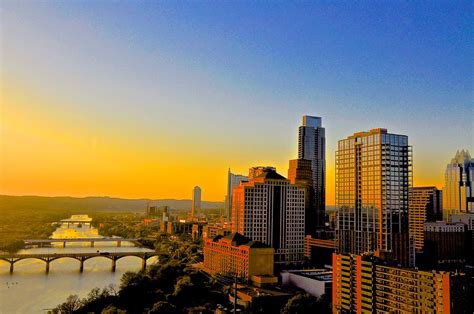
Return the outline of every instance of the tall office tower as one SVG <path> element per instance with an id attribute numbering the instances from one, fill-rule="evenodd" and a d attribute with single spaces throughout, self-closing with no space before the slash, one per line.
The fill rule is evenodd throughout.
<path id="1" fill-rule="evenodd" d="M 461 152 L 457 151 L 456 155 L 447 166 L 445 173 L 445 185 L 443 191 L 443 219 L 448 220 L 450 214 L 465 213 L 474 213 L 474 159 L 472 159 L 468 151 L 461 150 Z"/>
<path id="2" fill-rule="evenodd" d="M 231 173 L 230 169 L 230 167 L 228 171 L 227 190 L 227 194 L 225 200 L 225 213 L 224 213 L 227 221 L 231 221 L 232 207 L 232 201 L 233 189 L 239 185 L 241 181 L 248 181 L 248 177 L 247 176 L 239 175 Z"/>
<path id="3" fill-rule="evenodd" d="M 416 251 L 422 251 L 424 244 L 424 226 L 425 222 L 440 220 L 442 215 L 441 210 L 441 191 L 434 187 L 412 187 L 409 204 L 409 229 L 414 239 Z"/>
<path id="4" fill-rule="evenodd" d="M 199 186 L 195 186 L 193 189 L 192 206 L 191 213 L 191 217 L 194 217 L 197 211 L 200 211 L 201 207 L 201 189 Z"/>
<path id="5" fill-rule="evenodd" d="M 412 265 L 414 252 L 409 246 L 408 219 L 409 195 L 412 181 L 411 148 L 408 144 L 408 137 L 404 135 L 389 134 L 386 129 L 373 129 L 368 132 L 360 132 L 338 142 L 338 149 L 336 153 L 336 202 L 337 210 L 336 243 L 338 253 L 362 254 L 368 252 L 372 252 L 377 256 L 404 265 Z"/>
<path id="6" fill-rule="evenodd" d="M 314 192 L 312 182 L 312 167 L 311 160 L 303 159 L 295 159 L 289 161 L 288 178 L 291 184 L 297 185 L 301 187 L 305 190 L 305 235 L 309 235 L 315 233 L 317 227 L 316 220 L 316 213 L 314 205 Z"/>
<path id="7" fill-rule="evenodd" d="M 322 119 L 318 117 L 304 115 L 302 119 L 302 124 L 299 128 L 298 151 L 298 159 L 306 159 L 311 160 L 312 170 L 312 180 L 314 195 L 314 208 L 316 212 L 316 226 L 324 226 L 325 210 L 325 181 L 326 173 L 325 150 L 325 130 L 322 126 Z"/>
<path id="8" fill-rule="evenodd" d="M 304 236 L 305 206 L 304 202 L 305 194 L 304 189 L 291 183 L 272 168 L 268 168 L 257 176 L 253 177 L 247 182 L 243 182 L 233 191 L 232 222 L 232 232 L 237 232 L 253 240 L 265 243 L 275 249 L 275 262 L 279 263 L 298 262 L 303 260 L 304 250 Z"/>

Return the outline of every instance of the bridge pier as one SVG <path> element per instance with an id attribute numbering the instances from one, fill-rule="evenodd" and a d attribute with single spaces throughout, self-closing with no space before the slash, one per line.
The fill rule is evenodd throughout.
<path id="1" fill-rule="evenodd" d="M 94 247 L 95 243 L 94 241 L 91 241 L 91 247 Z"/>
<path id="2" fill-rule="evenodd" d="M 67 247 L 66 246 L 66 241 L 64 241 L 63 244 L 63 248 Z"/>
<path id="3" fill-rule="evenodd" d="M 114 258 L 112 258 L 112 264 L 111 271 L 114 272 L 116 271 L 116 259 Z"/>
<path id="4" fill-rule="evenodd" d="M 50 269 L 50 262 L 48 259 L 46 262 L 46 274 L 48 274 Z"/>
<path id="5" fill-rule="evenodd" d="M 117 241 L 117 247 L 121 247 L 121 241 L 119 241 L 121 240 Z"/>
<path id="6" fill-rule="evenodd" d="M 80 261 L 80 270 L 79 270 L 81 274 L 83 272 L 84 268 L 84 261 L 82 258 Z"/>
<path id="7" fill-rule="evenodd" d="M 14 270 L 14 263 L 12 260 L 10 263 L 10 274 L 12 274 Z"/>
<path id="8" fill-rule="evenodd" d="M 146 270 L 147 262 L 146 256 L 142 258 L 142 271 L 145 271 Z"/>

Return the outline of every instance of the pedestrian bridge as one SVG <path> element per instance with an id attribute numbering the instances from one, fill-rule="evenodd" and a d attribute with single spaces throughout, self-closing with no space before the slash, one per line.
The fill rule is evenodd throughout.
<path id="1" fill-rule="evenodd" d="M 26 244 L 35 244 L 41 246 L 44 244 L 58 243 L 62 243 L 65 248 L 67 243 L 80 242 L 89 242 L 91 247 L 94 247 L 95 242 L 115 242 L 119 248 L 122 242 L 130 242 L 137 243 L 139 239 L 133 238 L 121 238 L 107 237 L 105 238 L 60 238 L 52 239 L 54 238 L 46 239 L 32 239 L 22 240 Z"/>
<path id="2" fill-rule="evenodd" d="M 46 273 L 49 273 L 50 263 L 58 259 L 65 258 L 70 258 L 78 260 L 80 264 L 79 272 L 83 272 L 84 266 L 84 262 L 89 259 L 99 257 L 110 259 L 112 263 L 111 270 L 116 271 L 116 261 L 124 257 L 132 256 L 140 258 L 142 261 L 142 270 L 145 270 L 147 264 L 147 260 L 152 257 L 162 255 L 167 253 L 154 252 L 154 251 L 147 252 L 141 251 L 131 251 L 129 252 L 102 252 L 80 253 L 48 253 L 26 254 L 0 254 L 0 261 L 4 261 L 10 263 L 10 273 L 13 273 L 15 263 L 21 260 L 28 259 L 36 259 L 44 261 L 46 265 Z"/>

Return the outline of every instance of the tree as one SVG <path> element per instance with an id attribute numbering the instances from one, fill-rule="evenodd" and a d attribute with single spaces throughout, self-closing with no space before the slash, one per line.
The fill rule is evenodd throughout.
<path id="1" fill-rule="evenodd" d="M 321 308 L 318 303 L 318 299 L 306 293 L 300 293 L 289 299 L 287 303 L 281 311 L 282 314 L 295 314 L 316 313 L 320 313 Z"/>
<path id="2" fill-rule="evenodd" d="M 148 311 L 148 314 L 178 314 L 180 313 L 176 307 L 170 303 L 165 301 L 159 301 L 153 305 L 152 309 Z"/>
<path id="3" fill-rule="evenodd" d="M 126 314 L 126 311 L 119 309 L 112 305 L 108 305 L 105 309 L 102 310 L 101 314 Z"/>
<path id="4" fill-rule="evenodd" d="M 67 297 L 66 301 L 54 309 L 54 312 L 63 314 L 69 314 L 73 313 L 77 311 L 81 308 L 82 304 L 80 299 L 79 299 L 78 295 L 71 295 Z"/>

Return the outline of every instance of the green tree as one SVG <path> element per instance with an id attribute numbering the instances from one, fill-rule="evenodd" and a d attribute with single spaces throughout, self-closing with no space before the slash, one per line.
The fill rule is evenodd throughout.
<path id="1" fill-rule="evenodd" d="M 318 299 L 306 293 L 300 293 L 289 299 L 287 303 L 281 311 L 282 314 L 295 314 L 316 313 L 320 313 L 321 307 L 319 303 L 318 304 Z"/>
<path id="2" fill-rule="evenodd" d="M 77 295 L 71 295 L 69 296 L 68 296 L 65 302 L 61 304 L 53 310 L 53 312 L 58 313 L 65 314 L 69 314 L 73 313 L 77 311 L 81 308 L 82 304 L 81 301 Z"/>
<path id="3" fill-rule="evenodd" d="M 164 301 L 159 301 L 153 305 L 152 309 L 148 311 L 148 314 L 178 314 L 181 312 L 174 305 L 168 302 Z"/>

